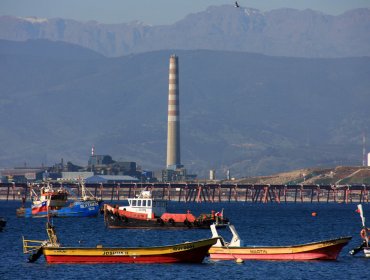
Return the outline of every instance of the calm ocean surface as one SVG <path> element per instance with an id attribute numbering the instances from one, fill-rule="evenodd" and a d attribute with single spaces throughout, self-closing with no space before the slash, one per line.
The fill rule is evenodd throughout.
<path id="1" fill-rule="evenodd" d="M 119 264 L 97 265 L 48 265 L 42 256 L 36 263 L 27 263 L 27 256 L 22 253 L 22 234 L 28 239 L 46 240 L 45 219 L 34 219 L 16 218 L 15 211 L 20 203 L 0 201 L 0 216 L 7 217 L 7 225 L 4 231 L 0 233 L 1 248 L 0 279 L 150 279 L 315 279 L 370 279 L 370 259 L 365 259 L 361 253 L 353 257 L 347 252 L 361 243 L 359 232 L 361 228 L 361 221 L 356 209 L 356 204 L 312 204 L 308 203 L 286 204 L 254 204 L 237 202 L 229 203 L 170 203 L 168 211 L 173 212 L 183 212 L 189 209 L 196 215 L 209 212 L 213 209 L 218 211 L 224 208 L 224 213 L 236 227 L 245 244 L 254 245 L 285 245 L 310 242 L 341 236 L 353 236 L 352 240 L 342 251 L 337 261 L 319 261 L 297 262 L 275 261 L 245 261 L 242 265 L 231 261 L 220 261 L 216 262 L 206 259 L 203 264 L 194 265 L 184 264 Z M 99 243 L 108 246 L 151 246 L 172 244 L 211 237 L 211 232 L 206 230 L 111 230 L 104 227 L 103 216 L 95 218 L 74 218 L 54 219 L 58 237 L 63 245 L 80 246 L 94 246 Z M 370 204 L 364 204 L 364 212 L 370 223 Z M 315 218 L 311 216 L 312 211 L 319 213 Z M 229 239 L 228 231 L 220 230 Z"/>

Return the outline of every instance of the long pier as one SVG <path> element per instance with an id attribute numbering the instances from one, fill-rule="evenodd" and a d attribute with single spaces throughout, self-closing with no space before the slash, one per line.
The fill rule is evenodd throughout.
<path id="1" fill-rule="evenodd" d="M 144 189 L 151 190 L 154 197 L 181 202 L 239 202 L 262 203 L 332 203 L 368 203 L 369 199 L 370 185 L 271 185 L 237 184 L 187 183 L 120 183 L 116 184 L 86 184 L 87 189 L 95 196 L 100 197 L 106 201 L 118 201 L 133 197 L 139 194 Z M 35 190 L 37 193 L 42 184 L 12 183 L 0 183 L 0 199 L 8 201 L 13 200 L 28 201 L 31 197 L 31 189 Z M 79 184 L 75 183 L 69 183 L 59 182 L 53 184 L 53 188 L 65 187 L 69 188 L 71 192 L 76 195 L 80 195 L 81 188 Z"/>

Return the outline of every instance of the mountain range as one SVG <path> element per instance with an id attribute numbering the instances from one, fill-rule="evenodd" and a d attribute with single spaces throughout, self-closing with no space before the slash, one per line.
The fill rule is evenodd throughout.
<path id="1" fill-rule="evenodd" d="M 180 76 L 180 109 L 182 162 L 189 171 L 204 178 L 210 169 L 216 169 L 216 178 L 223 177 L 229 168 L 232 176 L 239 177 L 271 174 L 284 171 L 315 166 L 362 165 L 362 136 L 370 131 L 370 57 L 324 58 L 307 58 L 272 56 L 246 52 L 203 50 L 164 50 L 133 54 L 120 57 L 107 57 L 95 51 L 64 42 L 55 42 L 47 40 L 14 41 L 0 40 L 0 167 L 25 165 L 51 165 L 63 159 L 85 167 L 93 145 L 97 154 L 109 154 L 116 160 L 137 162 L 144 169 L 159 170 L 165 166 L 168 87 L 168 65 L 170 55 L 174 53 L 179 56 Z"/>
<path id="2" fill-rule="evenodd" d="M 224 6 L 212 6 L 201 12 L 192 14 L 170 25 L 151 26 L 137 21 L 128 23 L 116 24 L 103 24 L 95 21 L 83 22 L 59 18 L 45 19 L 32 17 L 24 18 L 12 16 L 0 16 L 0 39 L 20 41 L 25 41 L 31 39 L 44 39 L 67 42 L 88 48 L 106 56 L 111 57 L 161 50 L 176 49 L 190 50 L 201 49 L 260 53 L 273 56 L 330 58 L 339 57 L 370 56 L 370 9 L 365 8 L 348 11 L 340 15 L 334 16 L 311 10 L 280 9 L 264 12 L 251 8 L 235 8 L 231 5 Z"/>

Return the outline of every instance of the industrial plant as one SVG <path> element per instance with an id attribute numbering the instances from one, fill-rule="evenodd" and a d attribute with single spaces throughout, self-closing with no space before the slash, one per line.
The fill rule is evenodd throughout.
<path id="1" fill-rule="evenodd" d="M 64 159 L 50 167 L 28 167 L 26 166 L 1 170 L 1 178 L 0 182 L 7 183 L 11 182 L 18 183 L 23 183 L 47 180 L 68 180 L 70 181 L 83 179 L 88 183 L 113 183 L 136 182 L 181 182 L 194 180 L 197 176 L 193 174 L 187 174 L 187 170 L 181 163 L 180 128 L 180 113 L 179 82 L 179 60 L 177 55 L 171 55 L 169 62 L 168 118 L 167 135 L 167 155 L 166 166 L 156 178 L 153 171 L 149 171 L 138 168 L 136 162 L 122 162 L 116 161 L 109 155 L 99 155 L 95 154 L 95 148 L 92 147 L 90 156 L 86 167 L 77 166 L 70 162 L 64 163 Z"/>

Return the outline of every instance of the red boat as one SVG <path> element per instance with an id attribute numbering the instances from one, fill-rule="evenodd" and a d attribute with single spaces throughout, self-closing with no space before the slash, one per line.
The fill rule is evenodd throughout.
<path id="1" fill-rule="evenodd" d="M 210 214 L 202 214 L 198 217 L 196 217 L 188 211 L 187 213 L 166 213 L 167 201 L 162 199 L 157 199 L 153 198 L 150 191 L 142 191 L 137 198 L 128 198 L 128 206 L 114 206 L 106 204 L 104 206 L 104 218 L 106 226 L 110 228 L 147 228 L 170 229 L 189 229 L 193 228 L 202 229 L 209 229 L 210 225 L 214 224 L 218 227 L 224 227 L 229 222 L 228 219 L 223 216 L 223 211 L 219 212 L 212 211 Z"/>
<path id="2" fill-rule="evenodd" d="M 63 188 L 55 189 L 53 187 L 48 181 L 46 186 L 42 186 L 38 195 L 33 188 L 31 188 L 30 197 L 31 195 L 32 204 L 30 209 L 26 209 L 24 206 L 24 200 L 21 207 L 16 210 L 17 217 L 46 216 L 44 215 L 39 215 L 39 213 L 45 213 L 48 209 L 50 210 L 55 209 L 59 209 L 67 204 L 69 194 L 67 190 Z"/>
<path id="3" fill-rule="evenodd" d="M 209 249 L 210 258 L 216 260 L 291 260 L 336 260 L 341 250 L 351 239 L 351 237 L 341 237 L 333 239 L 303 244 L 287 246 L 243 246 L 243 242 L 240 238 L 233 225 L 227 225 L 231 231 L 233 236 L 230 243 L 226 243 L 222 238 L 213 246 Z M 213 237 L 220 237 L 215 227 L 211 226 Z"/>

